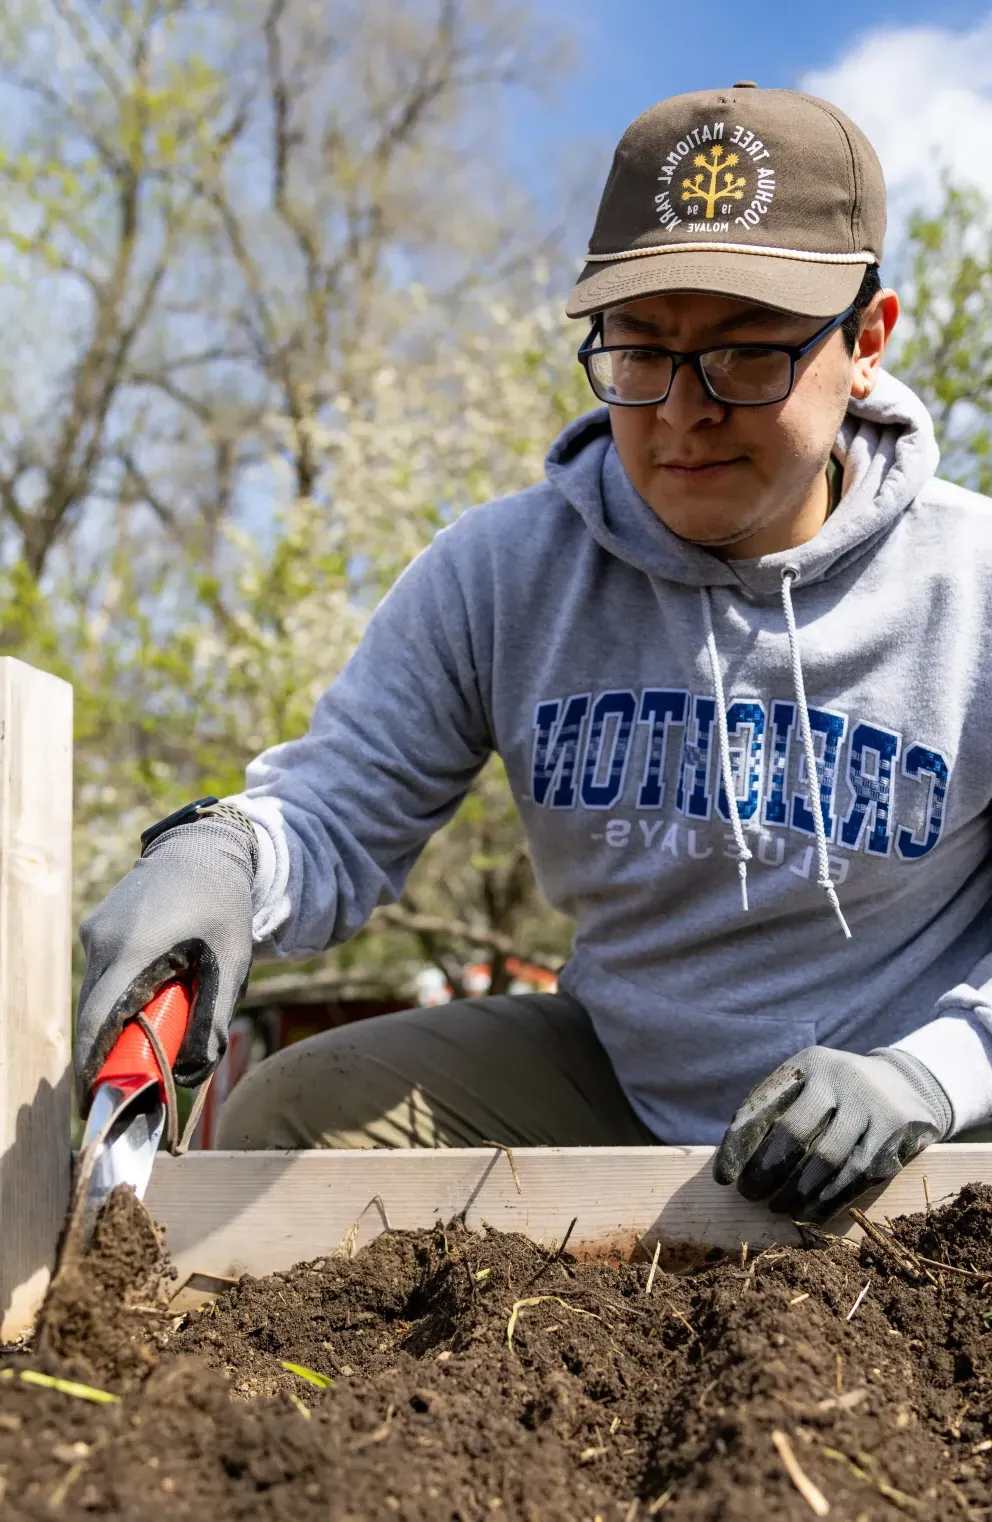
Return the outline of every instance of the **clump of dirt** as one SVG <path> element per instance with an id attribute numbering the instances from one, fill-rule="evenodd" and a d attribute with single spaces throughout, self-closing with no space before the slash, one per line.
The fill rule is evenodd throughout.
<path id="1" fill-rule="evenodd" d="M 808 1246 L 735 1256 L 676 1276 L 641 1264 L 587 1265 L 516 1236 L 451 1226 L 431 1232 L 383 1234 L 353 1261 L 326 1258 L 265 1279 L 244 1278 L 209 1308 L 189 1314 L 168 1334 L 145 1331 L 156 1367 L 116 1405 L 96 1405 L 22 1383 L 15 1364 L 0 1372 L 0 1491 L 6 1482 L 5 1518 L 144 1519 L 160 1506 L 174 1519 L 400 1522 L 645 1522 L 807 1522 L 816 1511 L 850 1522 L 903 1518 L 992 1522 L 992 1187 L 972 1186 L 949 1205 L 857 1245 L 816 1233 Z M 334 1382 L 323 1390 L 284 1366 L 288 1361 Z"/>
<path id="2" fill-rule="evenodd" d="M 147 1374 L 155 1360 L 149 1343 L 157 1325 L 165 1325 L 166 1285 L 171 1272 L 160 1232 L 130 1187 L 120 1186 L 112 1191 L 97 1219 L 90 1244 L 84 1256 L 68 1258 L 54 1278 L 41 1311 L 38 1330 L 38 1349 L 45 1364 L 80 1379 L 101 1382 L 116 1390 Z"/>

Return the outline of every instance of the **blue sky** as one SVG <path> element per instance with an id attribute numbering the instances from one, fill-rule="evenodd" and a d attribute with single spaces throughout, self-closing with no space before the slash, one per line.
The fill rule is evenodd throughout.
<path id="1" fill-rule="evenodd" d="M 511 162 L 541 197 L 558 162 L 574 177 L 582 164 L 600 186 L 612 149 L 628 122 L 666 95 L 753 79 L 761 85 L 813 88 L 845 109 L 865 128 L 881 155 L 899 227 L 900 209 L 933 193 L 942 163 L 992 190 L 992 167 L 975 169 L 974 132 L 992 129 L 992 0 L 780 0 L 776 3 L 682 0 L 532 0 L 537 14 L 571 34 L 579 60 L 571 77 L 549 91 L 546 100 L 521 99 L 511 131 Z"/>
<path id="2" fill-rule="evenodd" d="M 570 34 L 580 57 L 577 71 L 545 107 L 526 112 L 532 122 L 518 122 L 518 142 L 525 146 L 531 125 L 546 143 L 570 141 L 575 135 L 615 140 L 634 117 L 662 97 L 695 89 L 725 86 L 746 78 L 766 86 L 797 86 L 807 73 L 833 65 L 866 33 L 926 24 L 963 32 L 988 14 L 990 6 L 966 0 L 782 0 L 778 3 L 752 3 L 742 0 L 622 0 L 533 0 L 535 11 Z"/>

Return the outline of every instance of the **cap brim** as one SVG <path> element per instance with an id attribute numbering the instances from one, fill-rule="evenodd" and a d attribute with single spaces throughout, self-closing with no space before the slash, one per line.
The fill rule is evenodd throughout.
<path id="1" fill-rule="evenodd" d="M 584 317 L 626 302 L 666 292 L 702 292 L 730 296 L 794 314 L 825 318 L 838 314 L 852 303 L 863 279 L 866 264 L 816 262 L 770 255 L 730 253 L 715 248 L 694 252 L 673 250 L 612 262 L 586 264 L 565 306 L 568 317 Z"/>

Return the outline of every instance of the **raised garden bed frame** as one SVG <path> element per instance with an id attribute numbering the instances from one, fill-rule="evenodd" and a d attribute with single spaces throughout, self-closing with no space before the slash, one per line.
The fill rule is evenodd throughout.
<path id="1" fill-rule="evenodd" d="M 712 1181 L 709 1147 L 632 1148 L 408 1151 L 192 1153 L 178 1159 L 159 1156 L 146 1203 L 167 1231 L 169 1247 L 181 1275 L 229 1276 L 283 1269 L 299 1260 L 352 1251 L 384 1227 L 424 1227 L 456 1215 L 559 1244 L 573 1221 L 569 1250 L 628 1253 L 662 1240 L 734 1247 L 745 1240 L 754 1248 L 797 1239 L 795 1228 Z M 5 657 L 0 660 L 0 1342 L 29 1332 L 48 1283 L 69 1193 L 71 1162 L 70 1139 L 72 690 L 69 683 Z M 920 1210 L 973 1181 L 992 1182 L 992 1143 L 934 1145 L 865 1207 L 876 1220 Z M 834 1229 L 857 1231 L 846 1216 Z"/>

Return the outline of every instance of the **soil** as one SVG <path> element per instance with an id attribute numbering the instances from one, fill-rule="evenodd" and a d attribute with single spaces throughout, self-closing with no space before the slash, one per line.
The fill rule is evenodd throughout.
<path id="1" fill-rule="evenodd" d="M 65 1260 L 50 1286 L 39 1320 L 38 1347 L 42 1367 L 70 1378 L 118 1387 L 149 1371 L 156 1361 L 148 1340 L 156 1325 L 166 1326 L 170 1272 L 162 1234 L 129 1189 L 114 1190 L 96 1221 L 91 1247 L 84 1257 Z"/>
<path id="2" fill-rule="evenodd" d="M 245 1278 L 202 1311 L 166 1319 L 151 1279 L 159 1241 L 143 1210 L 128 1193 L 112 1198 L 78 1286 L 50 1309 L 40 1346 L 0 1359 L 0 1511 L 5 1519 L 217 1519 L 343 1522 L 517 1522 L 807 1522 L 816 1514 L 858 1522 L 904 1517 L 992 1522 L 992 1187 L 971 1185 L 949 1204 L 857 1245 L 811 1232 L 809 1246 L 710 1261 L 675 1275 L 642 1263 L 586 1264 L 515 1236 L 452 1225 L 429 1232 L 383 1234 L 353 1260 L 326 1258 L 265 1279 Z M 122 1397 L 105 1405 L 23 1381 L 26 1369 L 83 1379 Z M 323 1390 L 282 1366 L 286 1360 L 334 1380 Z"/>

